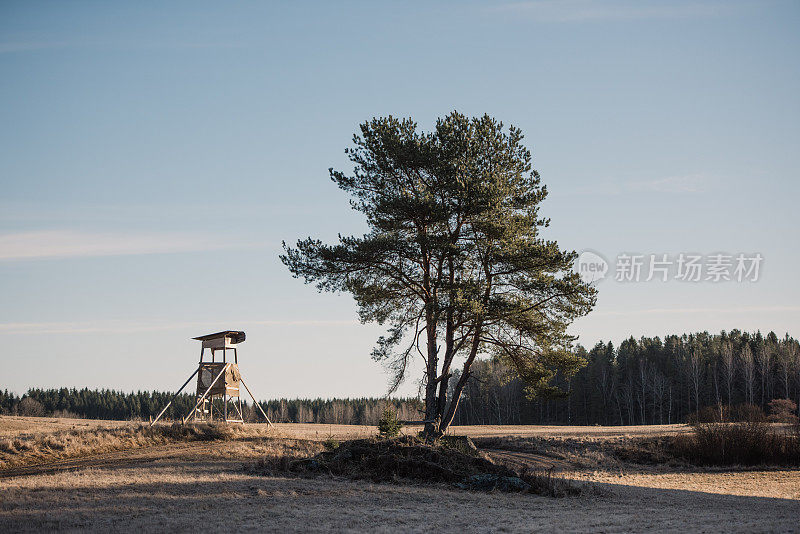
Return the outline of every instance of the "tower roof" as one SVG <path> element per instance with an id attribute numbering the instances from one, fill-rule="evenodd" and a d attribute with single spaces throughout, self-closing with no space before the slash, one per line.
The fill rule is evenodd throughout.
<path id="1" fill-rule="evenodd" d="M 203 341 L 212 340 L 212 339 L 229 338 L 232 344 L 237 344 L 245 341 L 246 336 L 244 331 L 234 331 L 228 330 L 196 337 L 192 339 Z"/>

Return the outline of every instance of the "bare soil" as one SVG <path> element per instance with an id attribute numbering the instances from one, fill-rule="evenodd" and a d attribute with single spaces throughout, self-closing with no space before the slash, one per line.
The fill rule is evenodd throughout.
<path id="1" fill-rule="evenodd" d="M 368 531 L 464 532 L 553 530 L 570 532 L 693 531 L 793 532 L 800 528 L 800 469 L 699 469 L 686 466 L 642 465 L 619 462 L 603 465 L 608 460 L 589 446 L 581 453 L 580 442 L 594 443 L 634 436 L 657 436 L 685 432 L 685 427 L 633 427 L 627 432 L 617 427 L 467 427 L 480 446 L 481 437 L 553 438 L 549 448 L 486 449 L 494 459 L 518 466 L 551 467 L 578 483 L 593 483 L 604 490 L 575 497 L 555 498 L 527 494 L 465 491 L 443 484 L 378 483 L 330 477 L 265 476 L 249 467 L 267 456 L 303 458 L 323 452 L 326 440 L 368 437 L 376 429 L 338 425 L 277 425 L 271 431 L 256 425 L 226 440 L 165 443 L 71 456 L 68 451 L 54 451 L 53 456 L 0 470 L 0 532 L 25 532 L 47 530 L 140 531 L 218 531 L 236 529 L 247 531 Z M 41 439 L 43 434 L 79 430 L 71 425 L 85 424 L 87 433 L 132 423 L 42 419 L 0 417 L 0 438 Z"/>

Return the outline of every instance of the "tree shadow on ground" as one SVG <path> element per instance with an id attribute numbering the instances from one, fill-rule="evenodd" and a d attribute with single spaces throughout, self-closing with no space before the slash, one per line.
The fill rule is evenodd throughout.
<path id="1" fill-rule="evenodd" d="M 195 459 L 165 458 L 145 464 L 112 466 L 0 481 L 0 531 L 38 531 L 43 529 L 136 530 L 216 531 L 233 529 L 303 531 L 350 530 L 471 531 L 503 530 L 514 531 L 543 529 L 573 531 L 685 530 L 780 531 L 795 529 L 800 511 L 800 500 L 730 495 L 683 489 L 664 489 L 627 485 L 623 482 L 597 484 L 609 491 L 605 494 L 557 499 L 524 494 L 482 493 L 454 489 L 445 485 L 378 484 L 340 480 L 328 477 L 308 478 L 251 475 L 234 459 Z"/>

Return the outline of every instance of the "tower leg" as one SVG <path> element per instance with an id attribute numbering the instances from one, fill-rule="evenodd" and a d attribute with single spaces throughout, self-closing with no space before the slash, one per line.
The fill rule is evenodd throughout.
<path id="1" fill-rule="evenodd" d="M 199 366 L 179 389 L 177 392 L 167 404 L 161 411 L 158 415 L 150 424 L 151 427 L 159 420 L 173 402 L 199 371 Z"/>
<path id="2" fill-rule="evenodd" d="M 250 391 L 248 386 L 244 382 L 240 376 L 240 381 L 247 391 L 251 397 L 255 406 L 257 407 L 267 421 L 271 429 L 273 426 L 270 420 L 255 398 L 251 391 Z"/>

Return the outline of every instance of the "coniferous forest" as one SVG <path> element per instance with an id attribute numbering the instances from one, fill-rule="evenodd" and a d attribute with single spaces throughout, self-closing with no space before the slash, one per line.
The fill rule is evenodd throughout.
<path id="1" fill-rule="evenodd" d="M 99 419 L 124 420 L 130 419 L 147 421 L 156 416 L 172 397 L 172 393 L 155 391 L 126 393 L 119 390 L 62 389 L 32 389 L 20 398 L 6 391 L 0 391 L 0 413 L 13 415 L 73 417 Z M 293 422 L 357 424 L 375 425 L 384 410 L 389 404 L 403 420 L 419 419 L 420 403 L 415 399 L 348 398 L 344 399 L 283 399 L 261 402 L 261 406 L 273 422 Z M 162 418 L 177 420 L 189 413 L 196 400 L 193 394 L 183 394 L 175 399 Z M 247 421 L 263 420 L 256 408 L 242 399 L 243 411 Z"/>
<path id="2" fill-rule="evenodd" d="M 616 347 L 611 343 L 599 343 L 589 350 L 579 346 L 576 351 L 587 363 L 573 377 L 555 376 L 555 383 L 566 394 L 560 397 L 531 399 L 526 397 L 524 384 L 512 377 L 501 362 L 484 361 L 474 370 L 468 393 L 461 405 L 454 424 L 542 424 L 613 425 L 662 424 L 686 422 L 690 415 L 711 406 L 750 404 L 768 411 L 769 401 L 789 398 L 800 405 L 800 347 L 797 340 L 786 335 L 779 339 L 773 331 L 766 335 L 733 330 L 716 335 L 705 332 L 678 336 L 629 338 Z"/>
<path id="3" fill-rule="evenodd" d="M 766 410 L 772 399 L 790 399 L 800 405 L 800 346 L 797 340 L 788 336 L 754 334 L 734 330 L 715 335 L 704 333 L 626 340 L 617 347 L 610 343 L 599 343 L 589 350 L 579 346 L 575 350 L 587 363 L 572 377 L 556 375 L 553 382 L 565 393 L 547 398 L 529 398 L 525 386 L 502 361 L 484 360 L 476 362 L 454 420 L 455 425 L 488 424 L 538 424 L 613 425 L 662 424 L 685 422 L 690 415 L 708 406 L 751 404 Z M 58 389 L 32 389 L 22 396 L 0 391 L 0 414 L 67 416 L 102 419 L 148 419 L 156 416 L 173 394 L 166 392 L 134 392 L 62 388 Z M 422 403 L 416 399 L 357 398 L 353 399 L 282 399 L 263 402 L 262 406 L 273 421 L 354 424 L 375 424 L 388 403 L 392 405 L 401 420 L 422 420 Z M 177 418 L 188 412 L 194 403 L 194 395 L 184 394 L 177 398 L 165 417 Z M 247 419 L 257 420 L 255 407 L 244 404 Z"/>

